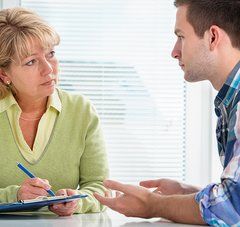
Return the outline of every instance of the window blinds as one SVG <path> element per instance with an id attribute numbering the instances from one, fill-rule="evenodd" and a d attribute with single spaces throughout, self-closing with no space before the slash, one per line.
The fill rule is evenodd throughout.
<path id="1" fill-rule="evenodd" d="M 65 1 L 61 0 L 42 0 L 38 1 L 32 0 L 22 0 L 20 5 L 34 10 L 53 26 L 61 36 L 61 43 L 57 50 L 57 56 L 60 62 L 60 87 L 72 93 L 82 93 L 89 97 L 95 106 L 100 116 L 107 144 L 110 168 L 110 178 L 133 184 L 142 180 L 163 177 L 169 177 L 180 180 L 185 180 L 185 164 L 186 158 L 185 143 L 186 87 L 176 61 L 170 57 L 175 38 L 173 32 L 174 26 L 175 10 L 172 2 L 152 0 L 72 0 Z"/>

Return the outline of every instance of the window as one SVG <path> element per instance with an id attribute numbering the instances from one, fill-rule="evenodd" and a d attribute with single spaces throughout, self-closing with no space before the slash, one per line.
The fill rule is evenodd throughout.
<path id="1" fill-rule="evenodd" d="M 200 142 L 197 147 L 187 136 L 196 130 L 190 137 L 197 139 L 205 134 L 201 129 L 202 112 L 198 110 L 202 107 L 201 98 L 202 86 L 197 86 L 192 88 L 185 84 L 182 74 L 175 59 L 171 59 L 171 51 L 176 38 L 173 33 L 175 16 L 175 9 L 172 3 L 153 0 L 71 0 L 67 1 L 59 0 L 46 1 L 22 0 L 20 5 L 34 10 L 53 26 L 61 36 L 61 43 L 57 53 L 61 68 L 60 79 L 60 87 L 73 93 L 82 93 L 89 97 L 96 107 L 102 122 L 107 144 L 111 174 L 111 178 L 125 182 L 135 183 L 141 180 L 163 177 L 167 177 L 195 182 L 202 183 L 199 158 L 204 145 Z M 196 176 L 189 170 L 197 162 Z M 200 103 L 195 103 L 193 93 L 200 97 Z M 195 129 L 191 128 L 196 120 L 200 120 Z M 192 113 L 196 113 L 195 119 L 190 117 Z M 189 146 L 196 151 L 189 151 Z M 192 97 L 187 94 L 191 90 Z M 189 103 L 194 105 L 189 108 Z"/>

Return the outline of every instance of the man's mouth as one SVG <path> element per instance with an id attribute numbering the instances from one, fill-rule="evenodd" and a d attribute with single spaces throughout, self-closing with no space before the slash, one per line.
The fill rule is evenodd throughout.
<path id="1" fill-rule="evenodd" d="M 179 64 L 179 65 L 183 70 L 184 67 L 184 63 L 183 65 L 180 61 Z"/>

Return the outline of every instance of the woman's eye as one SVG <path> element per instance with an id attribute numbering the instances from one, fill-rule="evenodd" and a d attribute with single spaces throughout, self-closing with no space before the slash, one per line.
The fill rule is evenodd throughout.
<path id="1" fill-rule="evenodd" d="M 27 62 L 25 65 L 29 66 L 33 65 L 36 61 L 35 59 L 32 60 Z"/>
<path id="2" fill-rule="evenodd" d="M 51 58 L 55 56 L 55 51 L 51 51 L 48 55 L 49 58 Z"/>

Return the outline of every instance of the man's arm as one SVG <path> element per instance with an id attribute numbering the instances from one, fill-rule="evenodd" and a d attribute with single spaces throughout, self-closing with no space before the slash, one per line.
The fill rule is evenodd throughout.
<path id="1" fill-rule="evenodd" d="M 197 224 L 206 224 L 203 220 L 200 214 L 199 204 L 195 201 L 195 194 L 189 194 L 187 195 L 176 195 L 164 196 L 160 196 L 154 200 L 153 209 L 153 216 L 156 217 L 162 217 L 169 220 L 180 223 Z"/>
<path id="2" fill-rule="evenodd" d="M 160 217 L 168 219 L 177 222 L 183 223 L 202 224 L 206 224 L 201 217 L 199 207 L 197 203 L 194 198 L 195 194 L 181 195 L 162 195 L 158 193 L 151 192 L 147 189 L 143 187 L 124 184 L 114 181 L 107 180 L 104 183 L 105 186 L 110 189 L 119 191 L 124 193 L 114 198 L 109 198 L 103 197 L 97 194 L 93 194 L 101 203 L 109 207 L 114 210 L 119 212 L 127 216 L 140 217 L 147 218 L 156 217 Z"/>

